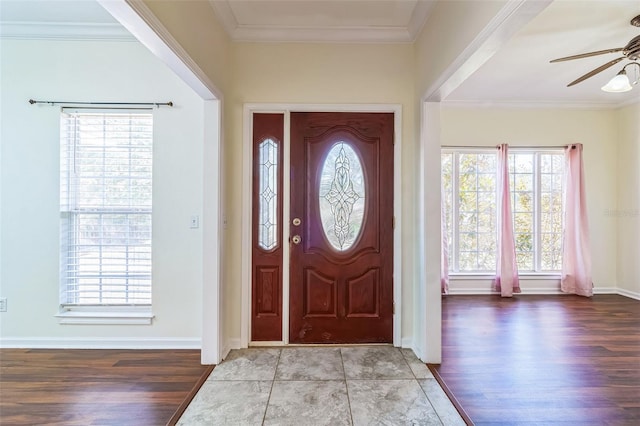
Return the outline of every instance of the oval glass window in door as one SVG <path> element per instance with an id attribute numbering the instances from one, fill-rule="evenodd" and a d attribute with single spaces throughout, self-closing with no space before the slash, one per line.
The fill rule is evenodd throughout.
<path id="1" fill-rule="evenodd" d="M 319 199 L 320 216 L 324 233 L 331 246 L 338 251 L 346 251 L 355 243 L 361 231 L 364 217 L 365 197 L 364 173 L 361 161 L 357 154 L 349 143 L 342 141 L 335 144 L 328 153 L 321 168 Z"/>

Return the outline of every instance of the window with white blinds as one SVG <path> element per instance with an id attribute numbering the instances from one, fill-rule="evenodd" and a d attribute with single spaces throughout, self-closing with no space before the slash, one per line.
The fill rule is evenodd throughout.
<path id="1" fill-rule="evenodd" d="M 151 112 L 64 110 L 61 119 L 61 301 L 62 306 L 137 305 L 151 305 L 152 184 L 152 162 L 153 120 Z"/>

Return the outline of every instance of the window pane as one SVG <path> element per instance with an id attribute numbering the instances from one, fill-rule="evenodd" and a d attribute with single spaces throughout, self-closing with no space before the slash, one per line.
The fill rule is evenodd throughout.
<path id="1" fill-rule="evenodd" d="M 278 217 L 277 213 L 278 205 L 278 157 L 279 159 L 278 145 L 274 140 L 269 138 L 261 142 L 258 147 L 259 186 L 258 225 L 258 245 L 265 250 L 272 250 L 278 245 Z"/>
<path id="2" fill-rule="evenodd" d="M 514 167 L 515 173 L 531 174 L 533 173 L 534 155 L 527 153 L 525 154 L 516 154 L 511 157 L 514 158 Z"/>
<path id="3" fill-rule="evenodd" d="M 562 190 L 564 159 L 563 154 L 546 154 L 540 154 L 541 161 L 550 165 L 541 176 L 540 201 L 539 205 L 540 223 L 540 261 L 539 270 L 546 271 L 556 271 L 561 269 L 562 232 L 563 228 L 562 195 Z"/>
<path id="4" fill-rule="evenodd" d="M 152 150 L 152 115 L 148 113 L 91 113 L 63 114 L 61 122 L 61 209 L 62 215 L 61 236 L 61 304 L 151 304 Z"/>
<path id="5" fill-rule="evenodd" d="M 477 193 L 474 191 L 459 191 L 459 202 L 460 210 L 466 212 L 473 212 L 477 211 L 477 206 L 478 202 L 477 197 Z"/>
<path id="6" fill-rule="evenodd" d="M 514 184 L 511 190 L 514 191 L 533 191 L 533 174 L 523 174 L 517 173 L 514 177 Z"/>
<path id="7" fill-rule="evenodd" d="M 535 270 L 533 266 L 533 252 L 516 252 L 516 260 L 518 267 L 519 272 L 531 272 Z"/>
<path id="8" fill-rule="evenodd" d="M 459 261 L 456 270 L 464 272 L 481 271 L 487 271 L 495 268 L 495 245 L 486 244 L 487 241 L 495 241 L 495 196 L 496 163 L 495 153 L 462 153 L 457 156 L 459 164 L 460 173 L 458 181 L 457 195 L 458 221 L 453 226 L 458 232 L 453 234 L 453 238 L 457 240 L 460 253 Z"/>
<path id="9" fill-rule="evenodd" d="M 468 252 L 477 250 L 477 234 L 474 232 L 465 232 L 460 234 L 460 239 L 459 246 L 461 251 L 468 251 Z"/>
<path id="10" fill-rule="evenodd" d="M 447 248 L 448 264 L 451 268 L 452 263 L 453 243 L 452 227 L 453 205 L 453 183 L 452 179 L 453 173 L 453 153 L 441 153 L 441 168 L 442 200 L 444 212 L 445 230 L 447 234 Z"/>
<path id="11" fill-rule="evenodd" d="M 353 245 L 360 233 L 364 217 L 365 197 L 364 173 L 360 159 L 350 144 L 346 142 L 338 142 L 328 153 L 321 170 L 319 197 L 320 214 L 323 230 L 328 241 L 338 251 L 346 251 Z"/>
<path id="12" fill-rule="evenodd" d="M 533 196 L 533 192 L 513 191 L 512 192 L 514 196 L 513 212 L 534 212 Z"/>

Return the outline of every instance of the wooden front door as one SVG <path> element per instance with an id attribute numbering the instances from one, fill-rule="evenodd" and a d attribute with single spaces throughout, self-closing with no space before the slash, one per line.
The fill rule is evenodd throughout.
<path id="1" fill-rule="evenodd" d="M 355 343 L 392 342 L 393 312 L 393 113 L 291 113 L 291 150 L 290 271 L 290 343 Z"/>

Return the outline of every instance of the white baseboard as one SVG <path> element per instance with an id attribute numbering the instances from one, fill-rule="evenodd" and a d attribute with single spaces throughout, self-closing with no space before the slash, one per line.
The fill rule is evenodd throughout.
<path id="1" fill-rule="evenodd" d="M 449 288 L 448 295 L 500 295 L 500 292 L 495 291 L 489 288 Z M 521 290 L 523 291 L 517 294 L 524 295 L 558 295 L 565 294 L 558 289 L 546 288 L 547 287 L 533 288 L 529 287 Z"/>
<path id="2" fill-rule="evenodd" d="M 618 289 L 614 287 L 597 287 L 593 289 L 593 293 L 596 294 L 619 294 L 619 289 Z"/>
<path id="3" fill-rule="evenodd" d="M 448 291 L 448 295 L 482 295 L 499 294 L 488 288 L 453 288 L 450 286 Z"/>
<path id="4" fill-rule="evenodd" d="M 484 287 L 480 288 L 452 288 L 450 287 L 448 295 L 499 295 L 500 293 Z M 563 295 L 568 294 L 563 292 L 558 288 L 540 287 L 525 287 L 519 295 Z M 596 294 L 618 294 L 627 295 L 620 292 L 624 290 L 613 287 L 597 287 L 592 291 Z M 632 294 L 634 292 L 626 292 Z M 633 297 L 632 295 L 627 297 Z"/>
<path id="5" fill-rule="evenodd" d="M 617 294 L 627 297 L 637 300 L 640 300 L 640 293 L 618 288 L 617 290 Z"/>
<path id="6" fill-rule="evenodd" d="M 201 342 L 200 338 L 42 338 L 38 337 L 30 338 L 6 338 L 0 338 L 0 348 L 44 349 L 201 349 Z"/>
<path id="7" fill-rule="evenodd" d="M 401 347 L 404 348 L 409 348 L 413 349 L 413 338 L 411 337 L 405 337 L 401 339 Z"/>

